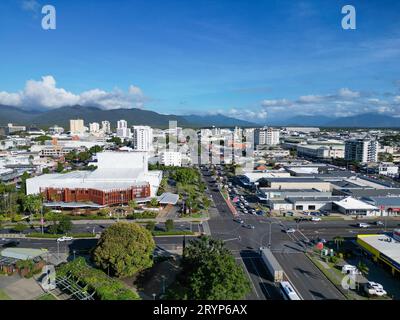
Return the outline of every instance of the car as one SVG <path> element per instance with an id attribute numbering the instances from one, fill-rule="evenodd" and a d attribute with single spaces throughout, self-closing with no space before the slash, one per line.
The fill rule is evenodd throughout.
<path id="1" fill-rule="evenodd" d="M 248 210 L 247 209 L 243 209 L 243 211 L 246 215 L 248 212 Z"/>
<path id="2" fill-rule="evenodd" d="M 311 221 L 318 222 L 316 221 L 321 221 L 321 218 L 319 217 L 313 216 L 311 219 Z"/>
<path id="3" fill-rule="evenodd" d="M 65 236 L 61 237 L 57 239 L 58 242 L 67 241 L 73 240 L 73 237 Z"/>
<path id="4" fill-rule="evenodd" d="M 302 217 L 297 217 L 293 220 L 298 223 L 305 221 L 304 222 L 312 221 L 311 220 L 310 218 Z"/>
<path id="5" fill-rule="evenodd" d="M 254 225 L 248 224 L 243 224 L 242 226 L 249 229 L 255 229 Z"/>
<path id="6" fill-rule="evenodd" d="M 239 218 L 235 218 L 232 220 L 241 224 L 242 224 L 245 222 L 241 219 Z"/>
<path id="7" fill-rule="evenodd" d="M 10 241 L 2 245 L 3 248 L 7 248 L 16 247 L 21 243 L 18 241 Z"/>
<path id="8" fill-rule="evenodd" d="M 383 289 L 383 286 L 381 284 L 374 282 L 370 281 L 372 282 L 368 282 L 368 285 L 376 289 Z"/>
<path id="9" fill-rule="evenodd" d="M 381 221 L 377 221 L 376 220 L 375 225 L 379 226 L 383 226 L 385 224 Z"/>
<path id="10" fill-rule="evenodd" d="M 287 228 L 285 232 L 288 233 L 294 233 L 296 230 L 293 228 L 289 228 L 288 230 Z"/>
<path id="11" fill-rule="evenodd" d="M 356 225 L 360 228 L 368 228 L 371 226 L 367 223 L 359 223 Z"/>

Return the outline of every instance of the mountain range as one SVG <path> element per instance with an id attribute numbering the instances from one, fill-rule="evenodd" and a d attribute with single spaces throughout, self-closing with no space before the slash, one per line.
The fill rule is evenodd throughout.
<path id="1" fill-rule="evenodd" d="M 75 106 L 69 106 L 48 110 L 42 110 L 23 108 L 19 108 L 11 106 L 0 105 L 0 126 L 8 125 L 6 123 L 11 123 L 19 125 L 42 127 L 46 128 L 56 124 L 65 128 L 69 128 L 69 119 L 83 119 L 86 125 L 91 122 L 99 122 L 106 120 L 111 122 L 112 127 L 115 127 L 117 121 L 123 119 L 127 121 L 130 125 L 147 125 L 162 128 L 167 128 L 170 121 L 177 121 L 178 126 L 195 128 L 216 126 L 221 127 L 232 127 L 236 126 L 247 127 L 255 127 L 263 125 L 282 126 L 307 126 L 330 127 L 361 127 L 368 128 L 391 127 L 400 127 L 400 118 L 378 113 L 368 113 L 345 117 L 313 116 L 304 116 L 300 115 L 289 118 L 281 119 L 269 119 L 263 124 L 237 119 L 219 114 L 213 115 L 171 115 L 162 114 L 152 111 L 134 108 L 130 109 L 121 109 L 105 110 L 97 107 Z"/>
<path id="2" fill-rule="evenodd" d="M 302 115 L 284 119 L 277 119 L 268 121 L 268 125 L 283 126 L 307 126 L 330 127 L 344 127 L 375 128 L 396 127 L 400 127 L 400 118 L 378 113 L 367 113 L 344 117 L 314 116 L 300 116 Z"/>
<path id="3" fill-rule="evenodd" d="M 56 124 L 65 128 L 69 128 L 69 119 L 83 119 L 86 125 L 91 122 L 100 122 L 106 120 L 110 121 L 112 128 L 116 126 L 117 121 L 123 119 L 127 121 L 129 125 L 147 125 L 166 129 L 169 125 L 169 121 L 177 121 L 177 125 L 183 127 L 194 127 L 192 128 L 217 126 L 222 127 L 232 127 L 236 126 L 249 127 L 256 126 L 256 124 L 250 122 L 229 117 L 222 115 L 207 115 L 203 116 L 193 115 L 184 115 L 186 116 L 160 114 L 156 112 L 152 111 L 134 108 L 130 109 L 120 109 L 106 110 L 95 107 L 78 106 L 80 105 L 61 107 L 56 109 L 46 110 L 33 110 L 22 108 L 18 108 L 10 106 L 0 105 L 0 127 L 11 123 L 21 125 L 40 127 L 48 127 Z"/>

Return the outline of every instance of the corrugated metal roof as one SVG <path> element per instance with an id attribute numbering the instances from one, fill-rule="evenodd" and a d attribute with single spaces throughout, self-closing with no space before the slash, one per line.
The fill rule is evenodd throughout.
<path id="1" fill-rule="evenodd" d="M 11 258 L 21 260 L 26 260 L 35 258 L 42 255 L 48 251 L 40 249 L 24 248 L 7 248 L 3 250 L 0 253 L 2 257 Z"/>

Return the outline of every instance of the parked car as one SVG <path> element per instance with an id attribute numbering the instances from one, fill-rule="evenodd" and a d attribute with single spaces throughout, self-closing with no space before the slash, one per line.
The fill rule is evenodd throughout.
<path id="1" fill-rule="evenodd" d="M 302 217 L 296 217 L 295 220 L 295 222 L 300 223 L 300 222 L 304 222 L 311 221 L 311 220 L 310 218 Z"/>
<path id="2" fill-rule="evenodd" d="M 232 220 L 241 224 L 245 223 L 244 222 L 241 218 L 235 218 Z"/>
<path id="3" fill-rule="evenodd" d="M 378 283 L 372 282 L 368 282 L 364 287 L 366 292 L 370 295 L 382 296 L 387 295 L 387 292 L 384 290 L 382 285 Z"/>
<path id="4" fill-rule="evenodd" d="M 377 221 L 376 220 L 375 225 L 380 226 L 384 226 L 384 223 L 381 221 Z"/>
<path id="5" fill-rule="evenodd" d="M 248 224 L 243 224 L 242 226 L 249 229 L 255 229 L 254 225 Z"/>
<path id="6" fill-rule="evenodd" d="M 288 228 L 290 229 L 286 229 L 286 233 L 294 233 L 296 230 L 293 228 Z"/>
<path id="7" fill-rule="evenodd" d="M 314 216 L 311 218 L 311 221 L 317 222 L 322 220 L 320 219 L 322 218 Z"/>
<path id="8" fill-rule="evenodd" d="M 360 228 L 368 228 L 371 226 L 367 223 L 359 223 L 356 225 Z"/>

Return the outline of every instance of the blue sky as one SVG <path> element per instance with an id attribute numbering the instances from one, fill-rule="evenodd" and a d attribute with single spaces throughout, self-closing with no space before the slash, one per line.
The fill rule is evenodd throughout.
<path id="1" fill-rule="evenodd" d="M 364 1 L 220 0 L 67 0 L 1 0 L 0 5 L 0 103 L 26 107 L 56 108 L 62 105 L 78 103 L 106 108 L 137 107 L 164 113 L 187 114 L 221 113 L 266 124 L 271 119 L 288 117 L 298 114 L 343 116 L 357 113 L 378 112 L 400 116 L 400 1 Z M 41 7 L 46 4 L 53 4 L 57 11 L 57 29 L 46 31 L 41 28 Z M 357 15 L 357 30 L 343 30 L 341 26 L 341 8 L 347 4 L 355 5 Z"/>

